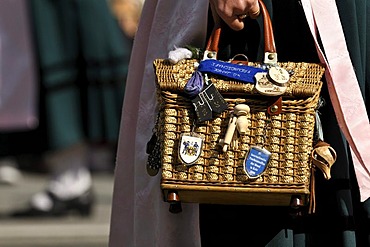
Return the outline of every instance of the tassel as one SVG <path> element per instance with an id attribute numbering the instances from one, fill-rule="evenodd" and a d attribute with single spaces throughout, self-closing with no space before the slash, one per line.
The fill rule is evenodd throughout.
<path id="1" fill-rule="evenodd" d="M 204 85 L 203 77 L 200 71 L 195 71 L 192 76 L 187 83 L 184 88 L 185 93 L 190 97 L 193 98 L 199 94 L 202 90 Z"/>

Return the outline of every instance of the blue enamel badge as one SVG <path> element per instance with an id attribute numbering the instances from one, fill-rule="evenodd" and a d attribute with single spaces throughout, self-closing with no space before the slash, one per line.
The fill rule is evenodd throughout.
<path id="1" fill-rule="evenodd" d="M 265 149 L 255 146 L 253 146 L 248 153 L 244 161 L 244 170 L 248 176 L 250 178 L 254 179 L 259 177 L 265 170 L 269 162 L 271 155 L 271 153 Z"/>

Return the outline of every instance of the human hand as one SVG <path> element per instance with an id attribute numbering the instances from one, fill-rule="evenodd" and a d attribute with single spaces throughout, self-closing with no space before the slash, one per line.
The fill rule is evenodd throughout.
<path id="1" fill-rule="evenodd" d="M 251 18 L 257 18 L 260 12 L 260 8 L 258 0 L 209 0 L 210 2 L 215 21 L 217 21 L 218 16 L 229 26 L 234 30 L 238 31 L 244 29 L 244 23 L 243 19 L 244 19 L 248 16 Z"/>
<path id="2" fill-rule="evenodd" d="M 141 12 L 142 8 L 142 4 L 140 4 L 140 2 L 136 0 L 110 0 L 112 7 L 113 12 L 122 30 L 129 38 L 133 39 L 135 35 L 137 30 Z"/>

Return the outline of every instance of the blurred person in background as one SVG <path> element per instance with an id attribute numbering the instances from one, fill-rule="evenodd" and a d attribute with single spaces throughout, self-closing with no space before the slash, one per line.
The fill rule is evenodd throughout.
<path id="1" fill-rule="evenodd" d="M 142 8 L 144 3 L 144 0 L 110 0 L 110 3 L 112 7 L 113 12 L 117 19 L 120 26 L 126 35 L 131 38 L 134 38 L 135 35 L 137 30 Z"/>
<path id="2" fill-rule="evenodd" d="M 60 216 L 75 212 L 85 216 L 90 215 L 94 200 L 91 170 L 113 170 L 115 152 L 128 62 L 131 49 L 131 38 L 122 31 L 110 8 L 108 1 L 104 0 L 32 0 L 27 2 L 29 5 L 36 52 L 40 86 L 40 113 L 46 137 L 46 150 L 43 154 L 43 160 L 51 175 L 50 180 L 43 191 L 35 194 L 30 200 L 29 206 L 23 209 L 18 209 L 11 214 L 15 217 L 52 216 Z"/>
<path id="3" fill-rule="evenodd" d="M 0 2 L 0 184 L 14 184 L 21 178 L 21 174 L 18 168 L 17 160 L 15 156 L 24 151 L 26 144 L 30 140 L 28 133 L 32 133 L 38 124 L 37 104 L 37 86 L 36 69 L 33 39 L 29 23 L 29 14 L 27 10 L 27 5 L 25 0 L 4 0 Z M 33 140 L 33 147 L 38 146 L 38 140 Z M 31 151 L 37 152 L 35 148 Z"/>

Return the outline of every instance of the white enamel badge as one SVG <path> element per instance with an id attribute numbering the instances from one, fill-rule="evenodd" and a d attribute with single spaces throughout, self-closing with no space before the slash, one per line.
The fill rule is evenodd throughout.
<path id="1" fill-rule="evenodd" d="M 182 163 L 186 165 L 191 165 L 197 162 L 201 154 L 203 144 L 203 140 L 201 136 L 195 133 L 184 133 L 180 135 L 178 155 Z"/>

